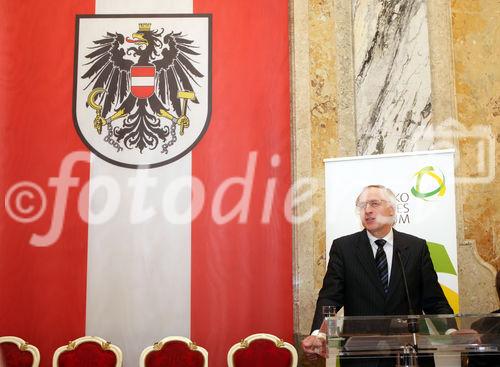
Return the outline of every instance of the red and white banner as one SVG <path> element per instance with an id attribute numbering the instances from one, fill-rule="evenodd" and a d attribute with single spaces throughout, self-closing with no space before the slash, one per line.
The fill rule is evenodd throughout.
<path id="1" fill-rule="evenodd" d="M 288 1 L 221 2 L 196 0 L 182 1 L 92 1 L 62 2 L 55 7 L 31 0 L 19 4 L 3 3 L 5 30 L 0 36 L 3 49 L 0 59 L 4 72 L 0 78 L 2 166 L 0 189 L 5 200 L 0 219 L 0 335 L 16 335 L 39 347 L 43 366 L 50 366 L 54 349 L 84 335 L 99 335 L 123 349 L 125 366 L 137 366 L 140 351 L 166 335 L 184 335 L 208 349 L 212 366 L 224 366 L 229 347 L 251 333 L 269 332 L 292 342 L 292 259 L 290 209 L 290 154 L 288 32 Z M 134 87 L 149 87 L 148 95 L 131 92 Z M 136 75 L 137 69 L 152 73 Z"/>

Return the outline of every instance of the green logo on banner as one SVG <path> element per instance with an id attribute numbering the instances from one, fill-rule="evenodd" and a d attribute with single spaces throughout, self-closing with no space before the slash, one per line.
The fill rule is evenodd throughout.
<path id="1" fill-rule="evenodd" d="M 457 275 L 456 271 L 446 249 L 444 245 L 427 241 L 427 246 L 428 246 L 431 258 L 434 268 L 437 273 L 444 273 L 453 275 Z"/>
<path id="2" fill-rule="evenodd" d="M 443 197 L 445 195 L 446 189 L 444 174 L 438 169 L 431 166 L 427 166 L 418 171 L 415 175 L 416 178 L 414 187 L 411 188 L 411 193 L 416 197 L 425 200 L 430 200 L 430 199 Z"/>
<path id="3" fill-rule="evenodd" d="M 437 273 L 442 273 L 457 276 L 457 272 L 454 266 L 444 245 L 438 243 L 426 242 L 428 247 L 434 268 Z M 453 309 L 455 313 L 459 312 L 459 304 L 458 293 L 449 287 L 441 283 L 440 284 L 442 289 L 448 301 Z"/>

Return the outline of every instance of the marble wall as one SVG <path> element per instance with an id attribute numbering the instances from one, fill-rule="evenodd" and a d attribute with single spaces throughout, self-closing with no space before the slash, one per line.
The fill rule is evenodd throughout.
<path id="1" fill-rule="evenodd" d="M 332 20 L 333 12 L 333 2 L 322 0 L 304 1 L 294 1 L 291 8 L 292 28 L 292 83 L 294 90 L 292 98 L 292 118 L 294 146 L 293 154 L 294 178 L 295 182 L 304 182 L 302 192 L 311 192 L 295 206 L 295 216 L 309 216 L 309 219 L 294 225 L 295 297 L 295 329 L 300 335 L 309 333 L 317 292 L 320 287 L 325 267 L 325 234 L 323 158 L 338 155 L 339 144 L 336 96 L 337 92 L 336 73 L 335 33 Z"/>
<path id="2" fill-rule="evenodd" d="M 459 269 L 459 278 L 461 289 L 461 307 L 464 312 L 485 312 L 497 308 L 497 300 L 492 289 L 492 277 L 478 266 L 478 262 L 493 270 L 500 270 L 500 240 L 498 234 L 500 227 L 500 150 L 497 145 L 500 141 L 500 54 L 499 50 L 500 36 L 500 2 L 488 0 L 467 1 L 463 0 L 453 0 L 451 4 L 451 27 L 453 51 L 455 91 L 458 129 L 456 145 L 460 154 L 456 173 L 460 178 L 461 200 L 458 204 L 463 219 L 463 249 L 473 255 L 463 256 Z M 489 290 L 491 295 L 487 298 L 482 295 Z M 478 271 L 486 275 L 479 275 Z"/>
<path id="3" fill-rule="evenodd" d="M 461 312 L 487 312 L 495 308 L 498 301 L 493 288 L 493 273 L 500 268 L 500 244 L 498 240 L 500 192 L 499 169 L 500 153 L 496 146 L 500 141 L 499 45 L 500 3 L 492 0 L 290 0 L 291 29 L 293 157 L 295 181 L 308 180 L 310 192 L 295 208 L 296 214 L 314 213 L 308 220 L 294 226 L 295 294 L 295 331 L 298 339 L 308 334 L 316 297 L 325 271 L 325 248 L 323 172 L 323 158 L 330 157 L 397 152 L 454 147 L 457 151 L 457 210 L 460 302 Z"/>
<path id="4" fill-rule="evenodd" d="M 355 88 L 355 109 L 357 133 L 357 155 L 413 151 L 419 149 L 429 148 L 421 145 L 417 147 L 431 119 L 431 84 L 427 19 L 427 7 L 424 0 L 402 0 L 380 1 L 353 0 L 352 8 L 353 20 L 353 49 Z"/>

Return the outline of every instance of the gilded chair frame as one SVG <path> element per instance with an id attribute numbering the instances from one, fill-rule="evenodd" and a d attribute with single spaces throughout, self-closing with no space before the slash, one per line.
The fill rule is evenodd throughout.
<path id="1" fill-rule="evenodd" d="M 140 367 L 146 367 L 145 363 L 147 355 L 152 352 L 161 350 L 164 345 L 170 342 L 175 341 L 179 341 L 185 343 L 191 350 L 199 352 L 202 354 L 204 361 L 203 367 L 208 367 L 208 353 L 206 349 L 202 347 L 197 345 L 189 339 L 185 337 L 179 336 L 168 336 L 155 343 L 151 346 L 146 347 L 142 352 L 140 356 Z"/>
<path id="2" fill-rule="evenodd" d="M 115 354 L 116 358 L 116 362 L 115 367 L 122 367 L 123 361 L 123 355 L 121 349 L 100 337 L 94 336 L 84 336 L 72 341 L 70 341 L 67 345 L 59 347 L 54 353 L 53 358 L 52 367 L 58 367 L 59 358 L 62 353 L 76 349 L 80 344 L 91 342 L 95 343 L 100 345 L 103 350 L 110 350 Z"/>
<path id="3" fill-rule="evenodd" d="M 240 341 L 240 342 L 233 345 L 229 350 L 227 354 L 227 363 L 229 367 L 234 367 L 233 357 L 235 353 L 239 350 L 248 348 L 253 341 L 258 340 L 269 340 L 275 343 L 278 348 L 282 348 L 286 349 L 290 352 L 291 356 L 291 363 L 289 367 L 296 367 L 298 362 L 298 355 L 296 350 L 294 346 L 287 342 L 286 342 L 274 335 L 265 333 L 256 333 L 258 334 L 253 334 Z"/>
<path id="4" fill-rule="evenodd" d="M 33 362 L 32 367 L 38 367 L 40 363 L 40 354 L 38 348 L 28 343 L 21 338 L 14 336 L 4 336 L 0 337 L 0 345 L 1 343 L 5 343 L 7 342 L 15 344 L 21 351 L 27 351 L 31 353 L 33 357 Z"/>

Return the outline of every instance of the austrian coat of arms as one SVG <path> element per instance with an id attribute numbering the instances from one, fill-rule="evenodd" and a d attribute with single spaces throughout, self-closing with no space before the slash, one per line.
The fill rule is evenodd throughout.
<path id="1" fill-rule="evenodd" d="M 77 16 L 75 63 L 74 98 L 73 106 L 75 127 L 83 142 L 99 157 L 116 165 L 132 168 L 153 168 L 173 162 L 191 151 L 206 131 L 210 119 L 211 89 L 211 19 L 209 15 L 93 16 Z"/>

